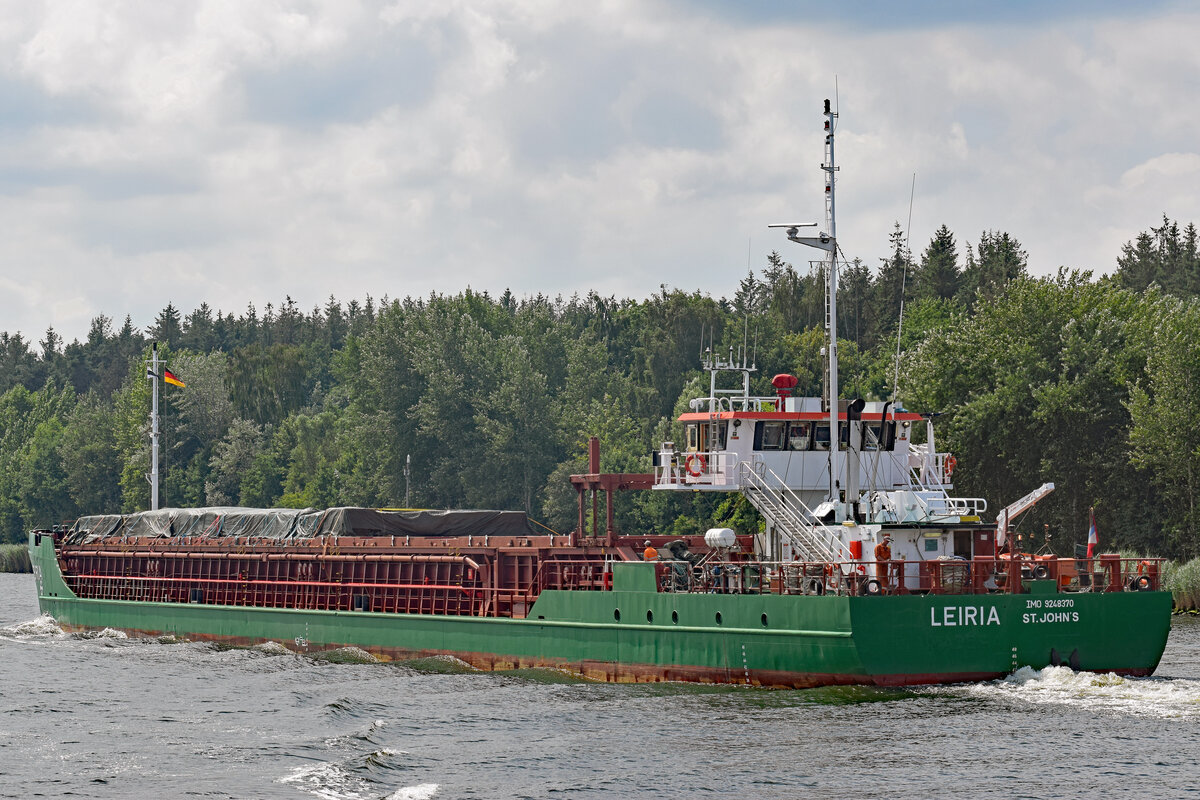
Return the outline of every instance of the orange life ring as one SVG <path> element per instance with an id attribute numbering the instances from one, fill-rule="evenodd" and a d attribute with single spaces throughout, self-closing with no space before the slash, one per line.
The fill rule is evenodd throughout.
<path id="1" fill-rule="evenodd" d="M 957 459 L 952 455 L 945 458 L 945 473 L 947 478 L 951 477 L 957 465 Z"/>
<path id="2" fill-rule="evenodd" d="M 706 471 L 706 461 L 703 455 L 697 453 L 693 453 L 688 455 L 685 461 L 685 466 L 689 474 L 694 477 L 699 477 Z"/>

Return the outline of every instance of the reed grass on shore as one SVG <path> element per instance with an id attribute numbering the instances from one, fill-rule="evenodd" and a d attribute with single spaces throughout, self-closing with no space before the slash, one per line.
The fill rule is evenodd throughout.
<path id="1" fill-rule="evenodd" d="M 1 544 L 0 549 L 0 572 L 32 572 L 28 549 L 25 544 Z"/>
<path id="2" fill-rule="evenodd" d="M 1170 564 L 1163 577 L 1163 588 L 1172 592 L 1175 609 L 1179 611 L 1190 611 L 1200 608 L 1200 559 L 1195 559 L 1183 564 Z"/>

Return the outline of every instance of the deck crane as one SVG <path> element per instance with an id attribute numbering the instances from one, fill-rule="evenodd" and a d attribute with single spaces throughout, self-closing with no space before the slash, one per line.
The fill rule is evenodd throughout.
<path id="1" fill-rule="evenodd" d="M 996 517 L 997 529 L 997 546 L 1002 548 L 1007 540 L 1008 528 L 1010 523 L 1013 519 L 1031 508 L 1056 488 L 1052 482 L 1047 482 L 998 512 Z"/>

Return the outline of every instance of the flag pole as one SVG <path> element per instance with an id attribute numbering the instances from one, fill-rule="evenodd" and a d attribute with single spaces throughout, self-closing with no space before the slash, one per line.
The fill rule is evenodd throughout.
<path id="1" fill-rule="evenodd" d="M 1087 542 L 1087 557 L 1090 561 L 1094 556 L 1094 552 L 1098 544 L 1098 533 L 1095 520 L 1094 507 L 1089 507 L 1089 526 Z"/>
<path id="2" fill-rule="evenodd" d="M 147 377 L 152 380 L 151 443 L 151 470 L 148 477 L 151 487 L 151 510 L 158 510 L 159 506 L 159 439 L 160 435 L 158 406 L 159 400 L 159 383 L 158 379 L 159 363 L 157 352 L 157 343 L 155 342 L 152 349 L 151 367 Z"/>

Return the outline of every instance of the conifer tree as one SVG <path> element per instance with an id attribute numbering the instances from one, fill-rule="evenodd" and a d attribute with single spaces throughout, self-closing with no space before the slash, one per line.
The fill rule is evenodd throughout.
<path id="1" fill-rule="evenodd" d="M 935 233 L 923 255 L 921 263 L 916 272 L 916 297 L 924 299 L 952 299 L 959 293 L 961 279 L 961 273 L 958 266 L 956 245 L 953 234 L 944 223 Z"/>

